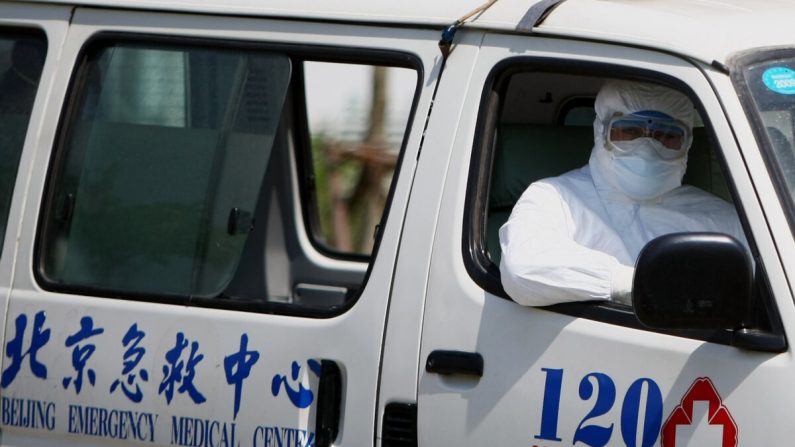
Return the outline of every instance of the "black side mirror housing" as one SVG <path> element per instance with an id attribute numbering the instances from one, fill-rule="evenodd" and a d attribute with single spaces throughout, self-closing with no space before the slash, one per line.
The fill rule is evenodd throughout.
<path id="1" fill-rule="evenodd" d="M 644 325 L 657 329 L 739 329 L 749 315 L 752 297 L 753 267 L 749 254 L 742 244 L 728 235 L 716 233 L 676 233 L 659 237 L 649 242 L 639 254 L 633 284 L 633 304 L 637 317 Z"/>

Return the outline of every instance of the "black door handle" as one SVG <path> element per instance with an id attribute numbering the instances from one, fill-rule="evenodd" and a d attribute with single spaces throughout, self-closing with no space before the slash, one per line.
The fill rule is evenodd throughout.
<path id="1" fill-rule="evenodd" d="M 327 447 L 331 445 L 336 438 L 339 432 L 339 425 L 341 409 L 342 391 L 342 373 L 337 363 L 329 360 L 321 360 L 321 371 L 318 392 L 315 427 L 315 447 Z"/>
<path id="2" fill-rule="evenodd" d="M 484 362 L 482 355 L 476 352 L 475 353 L 449 350 L 434 350 L 428 357 L 426 363 L 426 371 L 430 373 L 435 373 L 445 375 L 451 375 L 455 374 L 468 375 L 479 377 L 483 376 Z"/>

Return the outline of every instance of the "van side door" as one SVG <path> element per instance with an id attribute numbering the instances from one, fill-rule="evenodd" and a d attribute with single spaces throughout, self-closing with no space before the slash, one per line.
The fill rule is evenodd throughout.
<path id="1" fill-rule="evenodd" d="M 788 384 L 793 369 L 781 319 L 790 318 L 791 310 L 778 312 L 778 306 L 791 306 L 792 296 L 748 171 L 722 107 L 703 71 L 715 70 L 707 65 L 652 51 L 584 41 L 490 34 L 484 38 L 466 89 L 450 86 L 466 99 L 448 166 L 442 159 L 434 170 L 447 173 L 432 245 L 419 362 L 417 430 L 420 445 L 451 445 L 608 446 L 736 445 L 739 439 L 759 444 L 774 444 L 790 436 L 788 425 L 779 423 L 778 409 L 790 407 L 794 395 Z M 691 98 L 703 123 L 695 127 L 685 182 L 735 205 L 756 268 L 753 308 L 748 325 L 773 336 L 775 344 L 739 347 L 732 331 L 652 330 L 639 323 L 631 306 L 602 301 L 570 303 L 546 307 L 524 307 L 511 300 L 501 287 L 499 229 L 530 182 L 586 167 L 593 144 L 593 97 L 607 79 L 645 80 L 679 89 Z M 427 138 L 444 131 L 432 118 Z M 764 406 L 750 405 L 765 394 L 769 400 Z M 449 94 L 444 77 L 438 95 Z M 746 150 L 755 151 L 753 140 Z"/>
<path id="2" fill-rule="evenodd" d="M 124 10 L 76 8 L 52 83 L 47 104 L 39 104 L 37 148 L 25 165 L 32 171 L 19 237 L 19 256 L 9 303 L 2 372 L 4 444 L 139 444 L 196 446 L 372 445 L 383 333 L 405 209 L 435 80 L 436 33 L 421 29 Z M 372 70 L 394 72 L 396 92 L 404 106 L 388 133 L 357 142 L 367 128 L 367 112 L 345 109 L 352 102 L 338 91 L 369 92 Z M 310 116 L 325 110 L 351 124 L 350 134 L 324 132 Z M 355 213 L 343 201 L 356 194 L 358 182 L 369 183 L 363 194 L 374 198 Z M 369 178 L 374 165 L 386 173 Z"/>

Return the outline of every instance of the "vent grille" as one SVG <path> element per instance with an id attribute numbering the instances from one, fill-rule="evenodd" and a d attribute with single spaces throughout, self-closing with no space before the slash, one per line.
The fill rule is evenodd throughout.
<path id="1" fill-rule="evenodd" d="M 382 447 L 417 447 L 417 404 L 391 403 L 386 406 L 384 414 L 382 438 Z"/>

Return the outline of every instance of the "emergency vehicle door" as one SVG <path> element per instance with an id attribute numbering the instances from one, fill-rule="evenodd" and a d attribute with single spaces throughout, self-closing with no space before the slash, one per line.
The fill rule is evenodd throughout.
<path id="1" fill-rule="evenodd" d="M 500 288 L 498 263 L 499 247 L 491 236 L 489 204 L 493 204 L 499 166 L 531 170 L 556 164 L 553 152 L 544 151 L 541 134 L 556 126 L 569 126 L 568 120 L 538 122 L 559 99 L 558 90 L 577 93 L 571 110 L 585 113 L 601 82 L 608 77 L 643 79 L 679 86 L 693 98 L 704 121 L 706 134 L 730 170 L 735 203 L 742 203 L 747 236 L 756 248 L 756 262 L 767 273 L 757 277 L 768 289 L 757 296 L 755 314 L 764 314 L 762 323 L 775 328 L 777 319 L 774 301 L 791 304 L 790 293 L 746 169 L 718 100 L 703 73 L 691 63 L 667 54 L 595 43 L 533 37 L 486 35 L 471 73 L 459 73 L 470 80 L 449 166 L 437 165 L 435 171 L 448 172 L 434 235 L 421 342 L 417 407 L 419 445 L 520 445 L 542 447 L 581 445 L 594 446 L 733 446 L 738 444 L 775 444 L 792 436 L 789 425 L 780 421 L 774 401 L 792 402 L 794 391 L 786 384 L 794 371 L 782 337 L 772 353 L 730 346 L 732 332 L 655 332 L 639 324 L 631 308 L 609 303 L 577 303 L 546 308 L 523 307 L 510 300 Z M 513 132 L 531 132 L 536 136 L 515 147 L 519 158 L 497 161 L 494 154 Z M 576 141 L 575 134 L 591 132 L 593 113 L 583 126 L 545 141 Z M 571 169 L 586 163 L 593 139 L 572 150 L 581 154 Z M 448 71 L 441 81 L 439 96 L 449 94 L 447 86 L 462 91 Z M 427 138 L 431 138 L 448 123 L 430 122 Z M 510 107 L 519 107 L 511 122 L 505 122 Z"/>
<path id="2" fill-rule="evenodd" d="M 35 148 L 31 142 L 22 166 L 32 174 L 19 237 L 19 254 L 9 306 L 2 369 L 2 442 L 17 445 L 144 444 L 182 446 L 364 445 L 373 444 L 375 403 L 385 317 L 406 204 L 436 75 L 437 32 L 428 30 L 137 11 L 77 8 L 56 68 L 49 57 L 45 70 L 49 97 L 34 108 Z M 343 141 L 326 140 L 307 118 L 315 103 L 340 88 L 340 80 L 369 94 L 368 78 L 341 79 L 339 72 L 370 75 L 373 67 L 384 67 L 400 81 L 394 94 L 403 98 L 402 120 L 393 136 L 358 153 Z M 319 159 L 334 155 L 348 173 L 357 171 L 356 161 L 379 162 L 395 175 L 379 177 L 380 208 L 368 209 L 378 225 L 359 229 L 365 248 L 347 247 L 324 235 L 319 215 L 327 178 L 344 174 L 318 168 Z M 62 44 L 66 21 L 46 28 L 51 54 Z M 0 5 L 0 22 L 10 22 L 7 5 Z M 341 115 L 347 103 L 342 99 L 333 104 Z M 327 82 L 313 91 L 311 77 Z M 10 271 L 4 252 L 1 272 Z M 11 213 L 23 213 L 15 201 Z"/>

